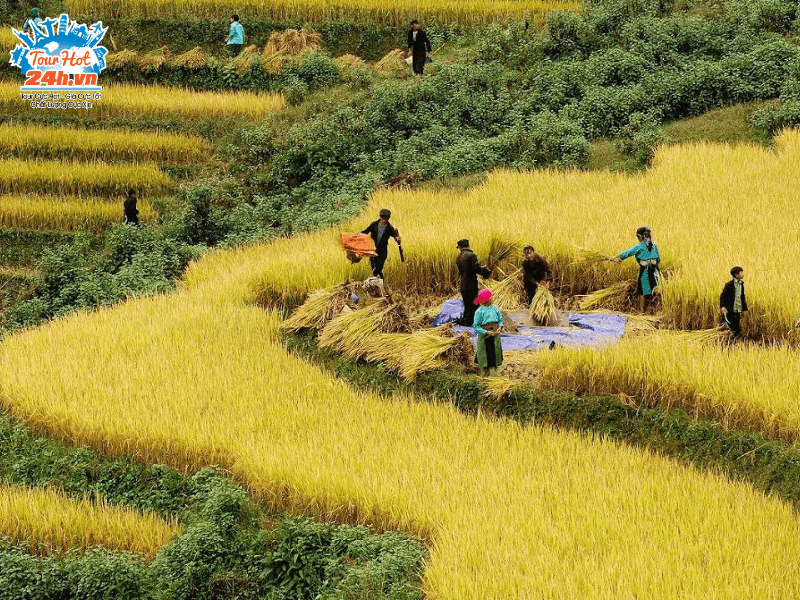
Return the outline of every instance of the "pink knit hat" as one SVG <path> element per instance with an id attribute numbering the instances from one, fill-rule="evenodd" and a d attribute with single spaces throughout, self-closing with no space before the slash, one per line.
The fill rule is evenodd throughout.
<path id="1" fill-rule="evenodd" d="M 491 299 L 492 295 L 492 291 L 488 289 L 484 289 L 479 292 L 477 297 L 474 302 L 476 305 L 480 303 L 486 302 L 487 300 Z"/>

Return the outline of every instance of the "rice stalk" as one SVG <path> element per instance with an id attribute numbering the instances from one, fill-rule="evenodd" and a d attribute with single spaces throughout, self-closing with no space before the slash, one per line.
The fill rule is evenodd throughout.
<path id="1" fill-rule="evenodd" d="M 522 299 L 524 291 L 521 275 L 523 271 L 519 268 L 502 280 L 486 279 L 483 281 L 484 287 L 492 290 L 492 302 L 502 311 L 513 311 L 522 308 L 524 304 Z"/>
<path id="2" fill-rule="evenodd" d="M 396 49 L 390 51 L 375 64 L 375 69 L 380 73 L 386 75 L 391 75 L 403 71 L 407 71 L 407 65 L 405 62 L 405 53 L 401 49 Z"/>
<path id="3" fill-rule="evenodd" d="M 482 380 L 484 388 L 482 395 L 486 398 L 500 402 L 508 396 L 512 392 L 524 384 L 523 380 L 497 376 L 499 377 L 489 377 Z"/>
<path id="4" fill-rule="evenodd" d="M 250 45 L 245 48 L 235 57 L 230 62 L 230 66 L 233 67 L 239 76 L 245 76 L 248 72 L 262 61 L 262 58 L 256 45 Z"/>
<path id="5" fill-rule="evenodd" d="M 595 291 L 584 298 L 580 304 L 580 309 L 585 310 L 594 309 L 599 307 L 624 309 L 630 306 L 632 296 L 636 293 L 637 285 L 636 280 L 626 280 L 600 290 Z"/>

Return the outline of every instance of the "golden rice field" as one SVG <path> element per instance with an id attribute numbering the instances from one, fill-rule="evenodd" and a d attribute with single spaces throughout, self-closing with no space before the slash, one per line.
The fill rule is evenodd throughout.
<path id="1" fill-rule="evenodd" d="M 493 236 L 522 244 L 530 243 L 551 260 L 557 273 L 556 283 L 579 293 L 635 277 L 638 268 L 631 259 L 619 265 L 608 262 L 582 262 L 584 248 L 612 256 L 634 245 L 637 225 L 650 224 L 670 278 L 663 288 L 665 321 L 670 327 L 700 329 L 718 324 L 718 297 L 733 265 L 744 266 L 752 334 L 776 340 L 789 338 L 788 328 L 796 320 L 800 298 L 800 280 L 788 272 L 789 266 L 800 261 L 800 247 L 790 241 L 800 213 L 800 188 L 794 184 L 796 164 L 800 156 L 800 132 L 788 131 L 777 137 L 775 150 L 754 146 L 694 145 L 665 147 L 658 151 L 653 168 L 638 176 L 598 172 L 494 172 L 483 186 L 467 192 L 382 191 L 375 194 L 365 215 L 340 227 L 342 231 L 360 230 L 385 206 L 393 210 L 393 222 L 401 231 L 408 261 L 400 263 L 391 242 L 386 278 L 395 287 L 429 291 L 434 287 L 456 290 L 455 240 L 469 237 L 479 256 L 485 257 Z M 262 274 L 256 288 L 265 301 L 288 292 L 298 295 L 366 273 L 365 265 L 354 267 L 342 259 L 334 230 L 287 241 L 292 250 L 276 255 L 274 266 Z M 313 268 L 295 257 L 313 254 Z"/>
<path id="2" fill-rule="evenodd" d="M 159 86 L 116 85 L 103 85 L 102 99 L 93 101 L 92 109 L 67 109 L 59 112 L 75 113 L 94 119 L 114 117 L 154 116 L 163 117 L 216 119 L 245 118 L 256 119 L 263 118 L 282 109 L 286 105 L 281 94 L 257 94 L 246 92 L 197 92 L 185 89 Z M 0 109 L 19 107 L 27 102 L 20 99 L 20 82 L 0 82 Z"/>
<path id="3" fill-rule="evenodd" d="M 144 298 L 92 314 L 77 314 L 6 339 L 0 349 L 0 387 L 4 406 L 55 434 L 115 454 L 130 454 L 145 460 L 192 468 L 211 463 L 221 464 L 273 507 L 391 527 L 404 527 L 433 540 L 424 580 L 427 597 L 439 599 L 593 598 L 786 598 L 800 595 L 800 524 L 788 506 L 721 477 L 701 473 L 659 457 L 586 436 L 464 416 L 452 407 L 396 397 L 392 402 L 354 390 L 286 352 L 276 338 L 278 319 L 272 314 L 248 305 L 248 280 L 271 263 L 261 255 L 277 246 L 216 254 L 200 264 L 182 290 L 172 295 Z M 120 378 L 118 364 L 136 365 Z"/>
<path id="4" fill-rule="evenodd" d="M 42 160 L 31 161 L 12 159 L 0 159 L 0 191 L 9 194 L 24 194 L 28 192 L 54 193 L 81 197 L 101 194 L 118 196 L 125 193 L 127 189 L 132 188 L 147 196 L 166 194 L 174 190 L 174 182 L 153 163 L 129 164 L 113 165 L 98 161 L 80 162 L 66 162 Z"/>
<path id="5" fill-rule="evenodd" d="M 169 2 L 153 0 L 136 0 L 123 4 L 114 0 L 102 0 L 98 3 L 85 0 L 68 0 L 65 5 L 70 15 L 99 17 L 113 14 L 118 17 L 162 18 L 190 15 L 194 18 L 207 18 L 218 19 L 221 14 L 241 13 L 246 32 L 247 21 L 255 19 L 294 23 L 298 19 L 311 22 L 326 21 L 374 22 L 386 25 L 405 25 L 413 18 L 424 20 L 433 19 L 441 23 L 477 25 L 497 21 L 505 21 L 508 17 L 527 18 L 537 24 L 543 22 L 545 15 L 554 10 L 577 10 L 580 4 L 573 0 L 411 0 L 401 4 L 378 0 L 338 0 L 332 3 L 319 0 L 245 0 L 239 3 L 233 3 L 227 0 Z"/>
<path id="6" fill-rule="evenodd" d="M 107 129 L 85 129 L 67 126 L 47 126 L 5 123 L 0 126 L 0 156 L 33 159 L 45 158 L 90 161 L 156 161 L 178 163 L 201 162 L 211 154 L 210 146 L 204 139 L 193 135 L 171 133 L 160 131 L 142 132 Z"/>
<path id="7" fill-rule="evenodd" d="M 12 25 L 6 24 L 0 24 L 0 50 L 4 51 L 4 52 L 7 57 L 7 52 L 13 49 L 19 42 L 19 41 L 11 31 Z M 19 29 L 22 26 L 15 26 Z"/>
<path id="8" fill-rule="evenodd" d="M 123 222 L 122 195 L 114 202 L 98 198 L 92 198 L 22 195 L 0 195 L 0 227 L 27 229 L 38 229 L 72 231 L 99 231 L 117 222 Z M 147 222 L 156 220 L 156 212 L 146 200 L 141 200 L 137 203 L 140 221 Z"/>
<path id="9" fill-rule="evenodd" d="M 180 534 L 180 528 L 176 522 L 166 522 L 156 515 L 108 505 L 99 500 L 73 500 L 52 490 L 0 485 L 0 538 L 9 538 L 13 543 L 27 542 L 34 552 L 47 554 L 75 549 L 85 550 L 98 545 L 110 549 L 140 553 L 151 558 L 174 537 Z"/>

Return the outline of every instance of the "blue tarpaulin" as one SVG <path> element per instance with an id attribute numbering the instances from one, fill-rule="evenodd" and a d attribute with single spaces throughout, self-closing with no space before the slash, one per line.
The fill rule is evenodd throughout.
<path id="1" fill-rule="evenodd" d="M 519 333 L 500 333 L 503 350 L 532 350 L 547 349 L 554 341 L 556 345 L 567 347 L 599 346 L 615 343 L 624 334 L 627 318 L 621 315 L 613 314 L 585 314 L 569 313 L 569 327 L 518 327 Z M 458 298 L 446 301 L 433 321 L 433 325 L 438 326 L 455 320 L 463 316 L 463 301 Z M 477 344 L 477 334 L 472 327 L 455 326 L 455 332 L 460 333 L 466 331 L 471 333 L 473 344 Z"/>

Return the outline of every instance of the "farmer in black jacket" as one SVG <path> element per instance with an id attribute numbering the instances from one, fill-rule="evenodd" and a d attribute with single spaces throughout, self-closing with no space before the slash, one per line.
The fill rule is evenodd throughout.
<path id="1" fill-rule="evenodd" d="M 123 203 L 124 215 L 124 221 L 125 223 L 137 226 L 139 225 L 139 211 L 137 207 L 137 199 L 134 190 L 130 189 L 127 193 L 127 196 Z"/>
<path id="2" fill-rule="evenodd" d="M 401 238 L 398 230 L 389 223 L 391 212 L 387 209 L 381 209 L 379 213 L 379 219 L 371 223 L 362 233 L 370 235 L 375 243 L 377 256 L 370 258 L 370 263 L 372 268 L 373 276 L 384 278 L 383 271 L 384 264 L 388 255 L 388 241 L 390 237 L 394 238 L 399 246 L 401 243 Z"/>
<path id="3" fill-rule="evenodd" d="M 739 266 L 731 268 L 732 279 L 726 283 L 720 296 L 720 311 L 726 324 L 727 324 L 733 334 L 734 340 L 738 340 L 741 336 L 741 316 L 748 310 L 747 305 L 743 277 L 743 268 Z"/>
<path id="4" fill-rule="evenodd" d="M 414 73 L 420 75 L 424 74 L 423 73 L 427 58 L 431 57 L 431 45 L 429 40 L 425 31 L 420 29 L 419 21 L 415 20 L 410 22 L 411 28 L 408 33 L 408 55 L 413 57 L 412 64 Z"/>
<path id="5" fill-rule="evenodd" d="M 462 239 L 457 242 L 457 247 L 460 253 L 456 260 L 456 264 L 461 278 L 461 293 L 464 305 L 464 314 L 459 324 L 466 326 L 472 326 L 476 310 L 475 299 L 477 298 L 479 289 L 477 276 L 489 277 L 492 273 L 488 268 L 481 266 L 476 255 L 469 246 L 469 241 L 466 239 Z"/>

